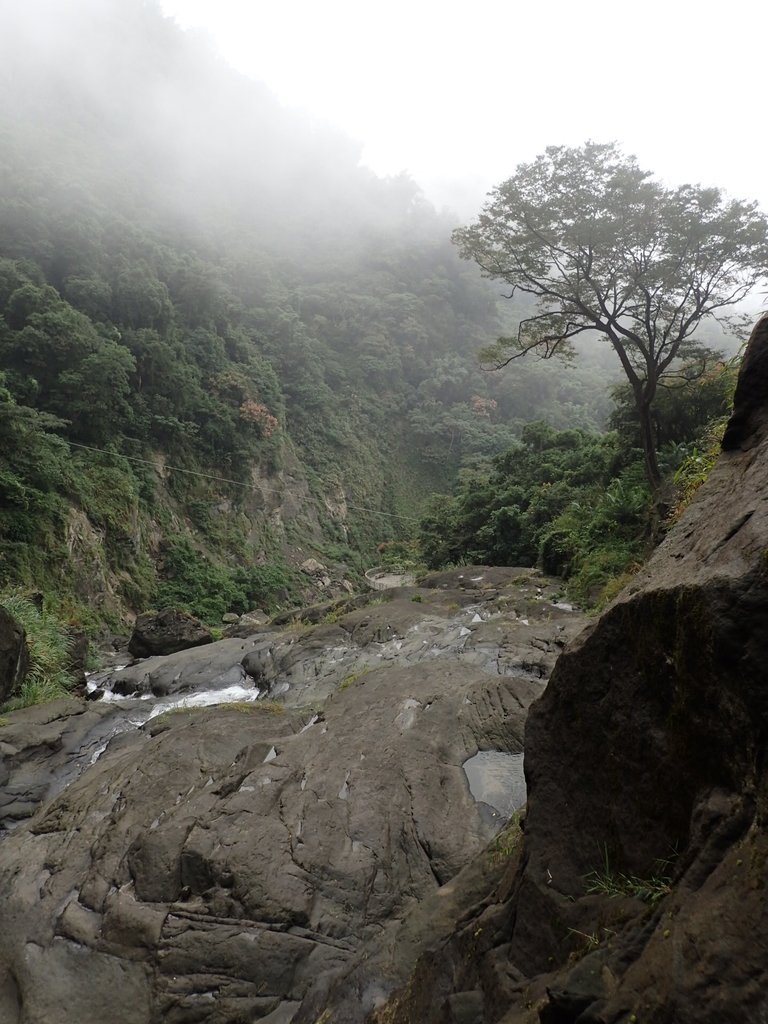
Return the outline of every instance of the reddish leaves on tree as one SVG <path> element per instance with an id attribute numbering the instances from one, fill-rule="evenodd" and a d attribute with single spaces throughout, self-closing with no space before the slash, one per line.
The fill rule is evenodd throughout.
<path id="1" fill-rule="evenodd" d="M 247 422 L 259 425 L 263 438 L 270 438 L 278 426 L 278 420 L 269 411 L 266 406 L 251 399 L 247 399 L 240 405 L 239 412 L 241 418 Z"/>

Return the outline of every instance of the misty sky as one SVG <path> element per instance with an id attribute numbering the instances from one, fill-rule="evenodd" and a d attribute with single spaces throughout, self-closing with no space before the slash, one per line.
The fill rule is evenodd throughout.
<path id="1" fill-rule="evenodd" d="M 386 4 L 347 0 L 160 0 L 161 8 L 184 26 L 205 29 L 229 63 L 266 83 L 284 103 L 302 107 L 344 129 L 364 144 L 364 162 L 382 175 L 408 170 L 436 203 L 447 202 L 470 216 L 489 187 L 509 176 L 518 162 L 531 159 L 547 145 L 617 140 L 645 166 L 675 185 L 688 181 L 720 186 L 739 198 L 757 199 L 768 210 L 767 144 L 764 133 L 765 89 L 761 44 L 768 34 L 766 7 L 737 0 L 715 5 L 707 0 L 646 0 L 642 3 L 560 0 L 524 5 L 514 0 L 476 0 L 464 3 L 429 0 L 391 0 Z"/>

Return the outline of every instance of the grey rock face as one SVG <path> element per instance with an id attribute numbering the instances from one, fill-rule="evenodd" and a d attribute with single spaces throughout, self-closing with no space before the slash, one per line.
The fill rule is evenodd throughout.
<path id="1" fill-rule="evenodd" d="M 552 608 L 554 591 L 537 576 L 512 585 L 510 576 L 485 592 L 480 587 L 410 590 L 309 629 L 279 629 L 143 662 L 106 681 L 165 695 L 174 678 L 184 686 L 208 686 L 234 669 L 270 682 L 280 701 L 169 712 L 113 740 L 102 755 L 43 804 L 32 818 L 0 843 L 0 896 L 5 910 L 0 938 L 0 1007 L 8 1024 L 80 1024 L 263 1020 L 288 1022 L 314 983 L 344 970 L 362 948 L 427 898 L 443 892 L 443 906 L 453 905 L 451 882 L 496 832 L 469 791 L 463 763 L 482 748 L 521 752 L 527 708 L 543 688 L 541 676 L 580 619 Z M 98 703 L 84 712 L 105 723 L 117 705 Z M 497 639 L 507 652 L 501 659 L 490 652 Z M 77 988 L 77 999 L 61 999 L 68 986 Z"/>
<path id="2" fill-rule="evenodd" d="M 165 657 L 161 656 L 150 657 L 121 670 L 98 677 L 101 685 L 106 685 L 116 693 L 127 696 L 134 694 L 165 696 L 177 693 L 206 689 L 221 689 L 247 680 L 247 674 L 241 664 L 246 653 L 252 649 L 253 643 L 240 639 L 228 639 L 177 652 Z"/>
<path id="3" fill-rule="evenodd" d="M 318 575 L 325 574 L 327 571 L 325 566 L 313 557 L 304 561 L 300 566 L 301 571 L 309 575 Z"/>
<path id="4" fill-rule="evenodd" d="M 522 741 L 523 715 L 509 680 L 478 680 L 475 669 L 434 663 L 425 667 L 374 671 L 327 703 L 319 720 L 266 711 L 211 710 L 165 715 L 108 752 L 32 821 L 29 833 L 12 835 L 0 847 L 0 876 L 7 923 L 0 950 L 19 987 L 26 1022 L 41 1024 L 53 999 L 50 976 L 64 978 L 79 961 L 77 1006 L 57 1019 L 100 1022 L 105 990 L 114 985 L 115 958 L 125 962 L 136 1017 L 112 1019 L 150 1020 L 139 1007 L 156 1006 L 157 1020 L 191 1020 L 213 989 L 222 1021 L 276 1007 L 281 1000 L 301 998 L 313 977 L 338 967 L 388 919 L 451 878 L 491 835 L 468 792 L 460 764 L 487 737 L 478 703 L 491 685 L 490 703 L 517 708 L 517 743 Z M 34 962 L 22 954 L 31 942 L 41 953 Z"/>
<path id="5" fill-rule="evenodd" d="M 317 705 L 334 693 L 345 680 L 386 664 L 411 665 L 440 658 L 456 659 L 493 675 L 510 675 L 535 684 L 531 692 L 537 695 L 567 639 L 578 631 L 585 620 L 556 601 L 557 589 L 532 570 L 470 568 L 437 577 L 445 585 L 391 590 L 380 603 L 361 604 L 360 599 L 336 605 L 307 609 L 308 623 L 283 621 L 272 628 L 261 627 L 249 636 L 222 640 L 203 648 L 178 652 L 167 657 L 149 658 L 111 675 L 102 681 L 118 693 L 164 696 L 206 689 L 221 689 L 238 683 L 269 691 L 291 706 Z"/>
<path id="6" fill-rule="evenodd" d="M 88 704 L 71 699 L 35 706 L 7 716 L 6 722 L 0 730 L 0 835 L 30 818 L 46 800 L 50 799 L 81 773 L 113 735 L 119 713 L 115 706 Z"/>

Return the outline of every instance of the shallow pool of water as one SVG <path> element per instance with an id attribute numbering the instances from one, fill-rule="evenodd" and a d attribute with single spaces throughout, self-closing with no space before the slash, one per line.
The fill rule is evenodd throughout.
<path id="1" fill-rule="evenodd" d="M 497 751 L 480 751 L 464 763 L 463 767 L 468 781 L 471 794 L 478 803 L 486 805 L 492 810 L 491 818 L 502 823 L 510 818 L 513 813 L 525 805 L 527 797 L 526 785 L 523 770 L 523 753 L 513 754 Z"/>

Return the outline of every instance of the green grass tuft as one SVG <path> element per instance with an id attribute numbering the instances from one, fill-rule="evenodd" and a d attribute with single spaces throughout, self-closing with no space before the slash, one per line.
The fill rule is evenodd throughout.
<path id="1" fill-rule="evenodd" d="M 515 813 L 501 831 L 496 835 L 487 848 L 488 853 L 492 863 L 497 864 L 507 860 L 520 850 L 523 839 L 523 832 L 521 826 L 521 821 L 524 815 L 524 810 Z"/>
<path id="2" fill-rule="evenodd" d="M 366 667 L 357 672 L 347 675 L 341 682 L 339 686 L 339 692 L 346 690 L 358 683 L 361 679 L 372 671 L 371 667 Z"/>
<path id="3" fill-rule="evenodd" d="M 653 906 L 670 893 L 672 881 L 670 876 L 665 873 L 669 866 L 669 861 L 658 862 L 659 873 L 646 878 L 613 871 L 610 867 L 606 850 L 603 870 L 591 872 L 587 877 L 586 893 L 605 896 L 609 898 L 620 898 L 631 897 L 647 903 Z"/>

